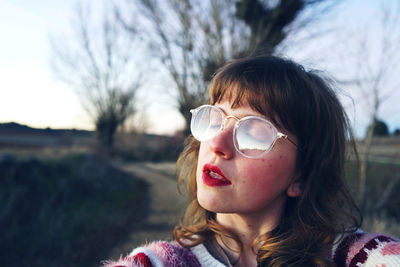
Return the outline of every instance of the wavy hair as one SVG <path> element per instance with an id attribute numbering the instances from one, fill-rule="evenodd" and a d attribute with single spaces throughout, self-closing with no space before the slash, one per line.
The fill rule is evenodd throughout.
<path id="1" fill-rule="evenodd" d="M 279 224 L 271 231 L 254 240 L 254 247 L 258 248 L 256 252 L 259 266 L 334 266 L 329 257 L 330 248 L 338 235 L 354 231 L 360 226 L 362 217 L 343 181 L 346 147 L 351 147 L 356 152 L 347 116 L 329 80 L 316 71 L 307 71 L 301 66 L 289 60 L 270 56 L 263 56 L 238 60 L 228 64 L 220 69 L 213 78 L 209 87 L 210 105 L 228 99 L 233 108 L 247 102 L 254 110 L 269 117 L 277 127 L 286 129 L 297 137 L 298 146 L 296 166 L 303 194 L 296 198 L 288 198 Z M 200 143 L 190 136 L 186 140 L 184 150 L 178 159 L 179 183 L 186 183 L 189 196 L 189 203 L 184 217 L 174 229 L 174 238 L 184 246 L 193 246 L 203 242 L 216 234 L 231 237 L 242 247 L 239 238 L 216 222 L 216 214 L 202 208 L 197 201 L 196 172 L 199 148 Z"/>

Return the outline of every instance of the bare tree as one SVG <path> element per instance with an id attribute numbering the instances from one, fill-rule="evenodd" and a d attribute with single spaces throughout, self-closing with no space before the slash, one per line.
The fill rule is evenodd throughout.
<path id="1" fill-rule="evenodd" d="M 134 114 L 135 94 L 141 83 L 141 75 L 142 69 L 137 69 L 135 63 L 134 36 L 127 34 L 109 13 L 105 12 L 101 18 L 95 18 L 88 7 L 77 5 L 75 16 L 71 24 L 72 36 L 51 35 L 52 59 L 52 67 L 58 78 L 75 88 L 85 109 L 91 117 L 96 128 L 98 139 L 108 149 L 112 147 L 114 140 L 114 136 L 119 126 L 123 124 L 127 118 Z"/>
<path id="2" fill-rule="evenodd" d="M 191 0 L 127 0 L 128 5 L 115 11 L 121 22 L 128 31 L 136 33 L 131 27 L 137 23 L 136 18 L 133 23 L 129 20 L 134 16 L 141 16 L 145 18 L 140 27 L 144 37 L 148 42 L 153 56 L 157 57 L 168 71 L 176 86 L 178 93 L 178 102 L 179 110 L 186 120 L 186 133 L 189 127 L 190 119 L 190 109 L 207 101 L 207 86 L 212 76 L 216 70 L 230 60 L 252 55 L 263 54 L 273 54 L 277 46 L 289 35 L 299 30 L 318 18 L 339 1 L 320 0 L 263 1 L 259 0 L 211 0 L 207 1 Z M 124 11 L 129 10 L 128 14 Z"/>
<path id="3" fill-rule="evenodd" d="M 369 116 L 369 120 L 367 132 L 363 142 L 360 158 L 359 202 L 363 204 L 366 192 L 366 181 L 367 169 L 373 136 L 374 129 L 379 117 L 379 114 L 385 101 L 397 94 L 400 83 L 398 76 L 400 72 L 399 64 L 400 60 L 400 21 L 400 5 L 398 1 L 380 1 L 381 8 L 377 10 L 372 23 L 362 25 L 363 29 L 357 29 L 353 35 L 356 40 L 355 51 L 350 51 L 354 66 L 349 72 L 351 76 L 346 79 L 342 80 L 342 82 L 355 85 L 358 93 L 357 101 L 362 103 Z"/>

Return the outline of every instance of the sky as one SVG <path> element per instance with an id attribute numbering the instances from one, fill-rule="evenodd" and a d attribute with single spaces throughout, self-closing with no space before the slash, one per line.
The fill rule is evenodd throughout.
<path id="1" fill-rule="evenodd" d="M 41 128 L 60 128 L 93 129 L 90 118 L 82 107 L 80 100 L 73 88 L 59 80 L 53 72 L 50 63 L 51 51 L 49 35 L 60 30 L 69 28 L 76 0 L 55 1 L 51 0 L 0 0 L 0 32 L 1 36 L 0 47 L 0 123 L 9 122 L 15 122 Z M 148 122 L 146 127 L 148 132 L 162 134 L 172 134 L 184 125 L 183 119 L 173 106 L 160 103 L 151 103 L 149 99 L 143 96 L 146 92 L 140 92 L 139 96 L 149 105 L 138 108 L 147 116 Z M 92 5 L 98 4 L 102 1 L 84 0 Z"/>
<path id="2" fill-rule="evenodd" d="M 51 0 L 0 0 L 0 32 L 1 36 L 0 49 L 0 123 L 12 121 L 34 127 L 93 129 L 91 122 L 82 107 L 79 98 L 71 87 L 57 79 L 51 68 L 50 61 L 51 52 L 48 34 L 68 29 L 76 0 L 55 1 Z M 183 118 L 177 111 L 171 100 L 153 101 L 146 96 L 146 92 L 141 92 L 138 96 L 142 98 L 141 114 L 145 114 L 147 119 L 146 128 L 148 132 L 160 134 L 172 134 L 183 125 Z M 331 21 L 343 28 L 343 33 L 349 24 L 356 25 L 358 21 L 363 21 L 355 13 L 362 14 L 361 18 L 368 19 L 369 12 L 373 9 L 372 0 L 366 1 L 354 0 L 348 5 L 343 7 L 340 14 Z M 317 68 L 327 69 L 335 75 L 341 72 L 350 72 L 351 68 L 347 69 L 330 67 L 327 60 L 318 64 L 318 56 L 312 52 L 328 48 L 336 41 L 326 40 L 326 45 L 318 41 L 308 47 L 309 53 L 294 50 L 288 51 L 288 55 L 301 62 L 313 61 Z M 397 95 L 387 100 L 385 106 L 380 115 L 389 126 L 391 131 L 400 127 L 400 109 L 397 101 L 400 97 L 397 89 Z M 368 123 L 367 110 L 356 96 L 354 106 L 350 105 L 349 111 L 357 136 L 362 136 Z M 80 0 L 92 4 L 98 4 L 102 1 L 86 0 Z M 340 43 L 333 46 L 332 51 L 340 45 Z M 310 55 L 316 56 L 312 61 Z M 153 85 L 157 88 L 163 85 Z"/>
<path id="3" fill-rule="evenodd" d="M 10 1 L 0 0 L 0 31 L 1 35 L 0 54 L 0 122 L 12 121 L 37 127 L 65 128 L 63 127 L 86 128 L 87 122 L 82 113 L 78 98 L 70 88 L 56 79 L 52 73 L 49 62 L 50 50 L 48 36 L 50 28 L 55 25 L 65 26 L 68 22 L 68 15 L 74 1 L 42 1 L 16 0 Z"/>

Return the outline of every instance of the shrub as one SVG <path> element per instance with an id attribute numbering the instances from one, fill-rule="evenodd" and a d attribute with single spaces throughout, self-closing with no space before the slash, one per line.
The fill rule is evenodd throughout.
<path id="1" fill-rule="evenodd" d="M 396 236 L 399 232 L 390 230 L 396 225 L 397 229 L 400 222 L 400 194 L 398 193 L 400 190 L 400 178 L 399 174 L 400 170 L 400 165 L 393 163 L 369 162 L 367 169 L 366 198 L 359 205 L 365 218 L 365 221 L 363 225 L 364 230 L 374 232 L 381 232 L 394 235 Z M 357 199 L 358 173 L 358 165 L 354 162 L 347 162 L 346 167 L 346 177 L 355 198 Z M 382 230 L 383 226 L 387 228 Z"/>
<path id="2" fill-rule="evenodd" d="M 375 122 L 375 126 L 373 130 L 373 135 L 376 136 L 388 136 L 389 134 L 388 126 L 387 125 L 384 121 L 380 120 L 378 120 Z"/>
<path id="3" fill-rule="evenodd" d="M 147 184 L 91 155 L 69 155 L 56 160 L 18 159 L 8 156 L 0 159 L 0 226 L 3 232 L 0 236 L 0 261 L 2 266 L 98 266 L 100 260 L 105 259 L 113 246 L 124 238 L 132 229 L 132 224 L 145 217 L 148 203 L 148 188 Z"/>

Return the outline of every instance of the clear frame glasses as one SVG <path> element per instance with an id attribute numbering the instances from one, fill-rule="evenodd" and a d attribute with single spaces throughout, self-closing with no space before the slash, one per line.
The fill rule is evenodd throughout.
<path id="1" fill-rule="evenodd" d="M 220 108 L 212 105 L 203 105 L 190 111 L 192 113 L 191 126 L 191 133 L 200 142 L 206 141 L 212 139 L 224 130 L 226 123 L 229 118 L 235 119 L 236 121 L 233 131 L 233 142 L 236 150 L 245 157 L 250 158 L 258 158 L 269 152 L 278 138 L 285 138 L 297 147 L 296 143 L 288 138 L 286 134 L 279 132 L 273 124 L 264 118 L 257 116 L 249 116 L 239 119 L 232 115 L 226 115 L 224 111 Z"/>

